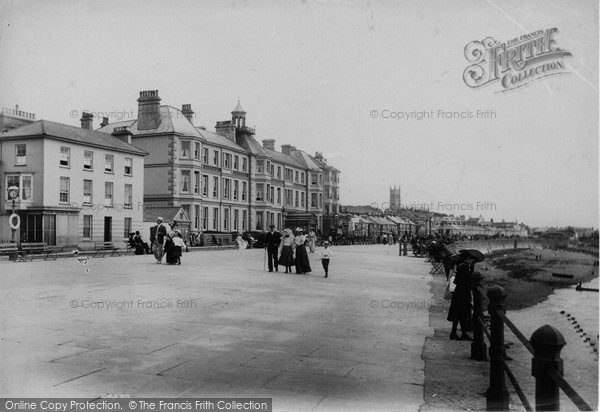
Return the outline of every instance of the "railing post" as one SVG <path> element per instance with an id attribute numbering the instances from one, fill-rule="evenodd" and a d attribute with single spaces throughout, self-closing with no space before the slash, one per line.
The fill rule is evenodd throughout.
<path id="1" fill-rule="evenodd" d="M 405 241 L 403 247 L 403 255 L 406 256 L 407 256 L 407 249 L 408 241 Z"/>
<path id="2" fill-rule="evenodd" d="M 473 298 L 473 313 L 472 317 L 473 335 L 473 340 L 471 344 L 471 359 L 479 361 L 488 361 L 487 350 L 487 346 L 484 339 L 483 327 L 479 319 L 483 318 L 483 309 L 481 292 L 479 288 L 481 287 L 483 277 L 479 271 L 475 271 L 472 278 L 473 280 L 472 286 Z"/>
<path id="3" fill-rule="evenodd" d="M 530 341 L 534 349 L 534 356 L 532 360 L 532 375 L 536 378 L 535 393 L 536 411 L 555 411 L 560 410 L 559 387 L 544 371 L 548 368 L 555 369 L 562 377 L 563 373 L 563 361 L 560 357 L 560 353 L 563 347 L 566 343 L 561 333 L 556 329 L 549 325 L 544 325 L 536 330 L 531 336 Z"/>
<path id="4" fill-rule="evenodd" d="M 502 287 L 495 285 L 488 290 L 487 295 L 489 300 L 488 311 L 490 315 L 490 346 L 489 350 L 490 364 L 490 385 L 486 393 L 486 402 L 487 410 L 500 410 L 504 411 L 509 409 L 508 392 L 505 383 L 505 376 L 503 360 L 504 344 L 504 320 L 497 314 L 497 310 L 504 311 L 504 301 L 506 294 Z"/>

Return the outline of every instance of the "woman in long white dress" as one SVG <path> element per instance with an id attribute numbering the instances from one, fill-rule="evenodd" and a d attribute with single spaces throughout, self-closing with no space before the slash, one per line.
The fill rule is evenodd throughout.
<path id="1" fill-rule="evenodd" d="M 294 240 L 291 229 L 285 228 L 283 234 L 279 247 L 279 255 L 278 264 L 286 267 L 285 273 L 292 273 L 292 266 L 294 265 L 294 261 L 293 250 Z"/>

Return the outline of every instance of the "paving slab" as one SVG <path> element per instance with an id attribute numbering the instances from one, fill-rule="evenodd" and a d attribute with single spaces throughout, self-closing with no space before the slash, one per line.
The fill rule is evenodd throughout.
<path id="1" fill-rule="evenodd" d="M 237 250 L 184 253 L 181 266 L 156 265 L 152 256 L 132 256 L 91 258 L 86 266 L 69 257 L 50 262 L 0 263 L 0 309 L 4 316 L 0 319 L 1 393 L 6 396 L 71 396 L 94 397 L 106 394 L 137 396 L 250 396 L 273 397 L 274 410 L 417 410 L 423 402 L 424 364 L 421 355 L 425 339 L 434 333 L 428 319 L 431 302 L 429 264 L 420 259 L 397 256 L 396 248 L 372 245 L 336 247 L 329 278 L 325 280 L 317 258 L 310 254 L 313 272 L 307 276 L 263 271 L 263 250 Z"/>

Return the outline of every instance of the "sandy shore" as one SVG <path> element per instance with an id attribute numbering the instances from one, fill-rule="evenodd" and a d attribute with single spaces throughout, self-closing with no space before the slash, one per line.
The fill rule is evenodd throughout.
<path id="1" fill-rule="evenodd" d="M 593 265 L 597 258 L 587 254 L 564 251 L 555 251 L 547 249 L 533 249 L 531 250 L 511 250 L 492 253 L 486 256 L 486 260 L 476 265 L 476 270 L 480 271 L 484 277 L 484 289 L 496 284 L 503 287 L 507 295 L 505 303 L 508 310 L 528 308 L 544 301 L 557 289 L 568 288 L 581 282 L 587 282 L 598 276 L 598 267 Z M 563 276 L 572 276 L 571 280 Z"/>

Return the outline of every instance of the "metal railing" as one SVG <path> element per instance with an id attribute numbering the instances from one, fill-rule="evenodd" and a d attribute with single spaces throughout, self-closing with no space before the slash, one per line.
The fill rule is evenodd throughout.
<path id="1" fill-rule="evenodd" d="M 535 379 L 535 411 L 551 411 L 560 410 L 560 391 L 561 389 L 580 411 L 588 411 L 593 410 L 569 384 L 563 377 L 563 361 L 560 356 L 560 352 L 566 343 L 562 334 L 551 325 L 544 325 L 534 331 L 529 341 L 523 334 L 507 317 L 504 304 L 506 294 L 502 287 L 496 285 L 489 288 L 486 293 L 482 287 L 483 276 L 477 271 L 473 275 L 473 340 L 471 344 L 471 359 L 490 362 L 489 387 L 486 393 L 486 402 L 487 410 L 509 410 L 509 397 L 505 381 L 505 374 L 509 378 L 526 411 L 534 411 L 507 362 L 508 358 L 504 343 L 505 324 L 532 355 L 532 375 Z M 483 295 L 487 295 L 490 325 L 489 332 L 485 324 L 483 306 Z M 489 352 L 483 335 L 486 335 L 490 343 Z"/>

